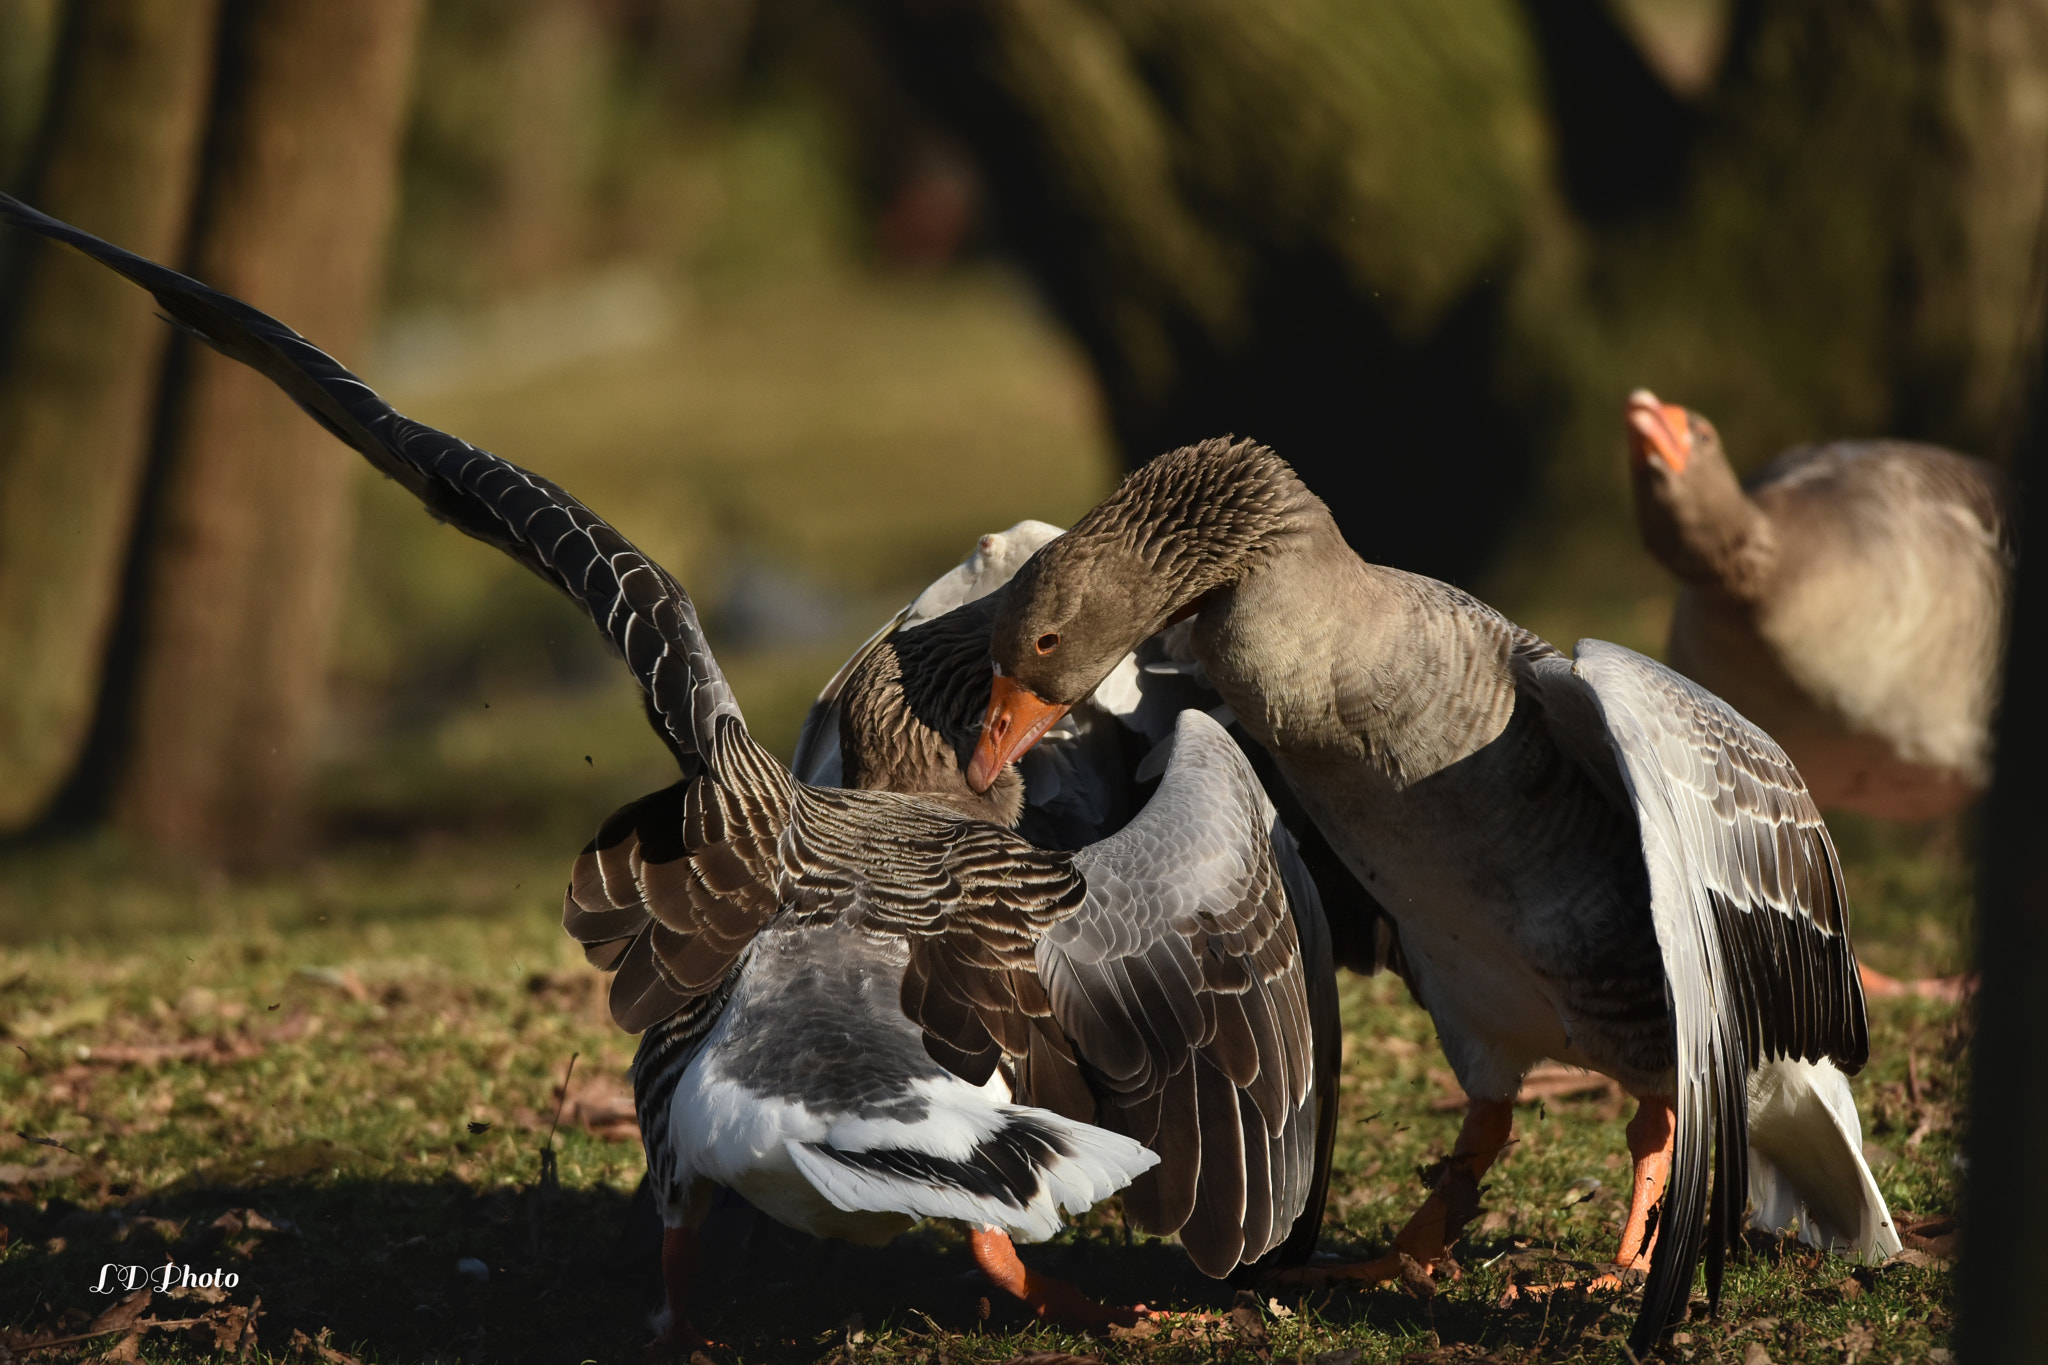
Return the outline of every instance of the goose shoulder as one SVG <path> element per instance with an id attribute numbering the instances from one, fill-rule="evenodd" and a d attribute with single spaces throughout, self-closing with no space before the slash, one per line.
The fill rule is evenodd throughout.
<path id="1" fill-rule="evenodd" d="M 1796 448 L 1775 459 L 1748 482 L 1748 491 L 1765 514 L 1788 533 L 1779 535 L 1783 562 L 1779 592 L 1796 591 L 1803 578 L 1843 576 L 1839 591 L 1881 606 L 1886 588 L 1922 577 L 1944 592 L 1971 592 L 1985 569 L 2009 572 L 2013 550 L 2004 476 L 1994 465 L 1934 446 L 1895 441 L 1841 442 Z"/>
<path id="2" fill-rule="evenodd" d="M 1830 505 L 1872 527 L 1934 513 L 1960 522 L 1976 541 L 2010 550 L 2009 487 L 2004 472 L 1989 462 L 1929 444 L 1894 440 L 1832 442 L 1793 447 L 1768 463 L 1744 483 L 1749 492 L 1764 506 L 1823 516 Z"/>

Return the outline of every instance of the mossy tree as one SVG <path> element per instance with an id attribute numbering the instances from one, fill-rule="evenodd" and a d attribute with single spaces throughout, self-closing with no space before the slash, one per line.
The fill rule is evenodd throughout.
<path id="1" fill-rule="evenodd" d="M 0 622 L 11 665 L 0 683 L 0 833 L 113 814 L 143 839 L 225 863 L 271 856 L 292 842 L 311 728 L 320 711 L 328 636 L 344 543 L 348 460 L 260 378 L 171 337 L 133 287 L 65 251 L 36 246 L 14 256 L 0 402 Z M 360 344 L 378 290 L 419 0 L 339 7 L 312 0 L 220 5 L 184 0 L 71 0 L 52 61 L 51 94 L 22 185 L 42 207 L 289 316 L 345 356 Z"/>
<path id="2" fill-rule="evenodd" d="M 1991 451 L 2008 439 L 2015 362 L 2026 346 L 2048 143 L 2048 18 L 2021 0 L 1813 0 L 1716 6 L 1726 37 L 1703 89 L 1682 95 L 1657 74 L 1619 12 L 1596 0 L 1485 0 L 1448 9 L 1425 0 L 1250 7 L 1182 0 L 853 0 L 901 80 L 976 153 L 1007 239 L 1091 354 L 1128 458 L 1227 430 L 1274 442 L 1331 502 L 1361 551 L 1410 568 L 1467 578 L 1487 562 L 1545 459 L 1575 492 L 1620 487 L 1597 463 L 1619 451 L 1619 399 L 1634 384 L 1659 385 L 1719 416 L 1734 448 L 1757 460 L 1793 438 L 1886 431 Z"/>

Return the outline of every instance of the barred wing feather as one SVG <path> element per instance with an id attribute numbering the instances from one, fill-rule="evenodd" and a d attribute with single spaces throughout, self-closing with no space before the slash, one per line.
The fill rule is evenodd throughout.
<path id="1" fill-rule="evenodd" d="M 1655 924 L 1676 1030 L 1677 1148 L 1638 1334 L 1640 1348 L 1683 1310 L 1703 1241 L 1710 1297 L 1717 1299 L 1727 1250 L 1739 1232 L 1748 1185 L 1747 1080 L 1751 1068 L 1769 1059 L 1827 1060 L 1853 1074 L 1869 1055 L 1862 992 L 1848 932 L 1845 895 L 1834 847 L 1805 786 L 1780 746 L 1718 698 L 1654 661 L 1611 643 L 1581 640 L 1571 671 L 1596 708 L 1640 828 Z"/>
<path id="2" fill-rule="evenodd" d="M 1163 1159 L 1126 1193 L 1126 1209 L 1137 1225 L 1160 1235 L 1177 1231 L 1196 1266 L 1215 1276 L 1257 1258 L 1286 1238 L 1314 1180 L 1318 1125 L 1309 990 L 1286 881 L 1266 836 L 1278 823 L 1248 763 L 1220 724 L 1192 709 L 1178 717 L 1172 760 L 1153 800 L 1124 829 L 1074 855 L 1087 884 L 1086 901 L 1040 940 L 1036 956 L 1054 1017 L 1073 1042 L 1102 1101 L 1102 1123 L 1150 1145 Z M 1303 910 L 1320 930 L 1320 908 L 1311 900 Z M 1304 877 L 1297 891 L 1314 894 Z"/>

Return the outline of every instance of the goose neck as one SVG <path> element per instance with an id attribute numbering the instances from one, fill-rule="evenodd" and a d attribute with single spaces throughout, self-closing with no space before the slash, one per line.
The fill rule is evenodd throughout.
<path id="1" fill-rule="evenodd" d="M 1494 611 L 1447 583 L 1360 561 L 1330 526 L 1326 541 L 1265 559 L 1208 604 L 1197 618 L 1197 648 L 1213 678 L 1256 739 L 1277 752 L 1367 761 L 1399 789 L 1474 753 L 1501 733 L 1514 709 L 1513 628 Z"/>
<path id="2" fill-rule="evenodd" d="M 1765 589 L 1778 562 L 1779 542 L 1775 526 L 1743 488 L 1725 460 L 1704 460 L 1682 480 L 1637 483 L 1639 517 L 1647 547 L 1681 581 L 1744 601 L 1755 601 Z"/>

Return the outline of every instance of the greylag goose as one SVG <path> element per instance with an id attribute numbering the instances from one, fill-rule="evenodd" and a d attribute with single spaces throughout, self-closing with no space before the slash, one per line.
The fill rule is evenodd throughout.
<path id="1" fill-rule="evenodd" d="M 1141 804 L 1141 784 L 1158 776 L 1182 711 L 1196 708 L 1229 717 L 1186 645 L 1186 627 L 1171 628 L 1124 658 L 1089 699 L 1071 710 L 983 795 L 968 787 L 962 772 L 979 738 L 990 629 L 1001 588 L 1032 553 L 1062 529 L 1036 520 L 979 537 L 975 550 L 870 636 L 827 683 L 805 721 L 791 768 L 811 784 L 879 788 L 906 781 L 918 792 L 939 793 L 970 810 L 983 800 L 985 817 L 1013 826 L 1041 847 L 1080 849 L 1116 833 Z M 1347 872 L 1332 888 L 1329 873 L 1306 859 L 1292 832 L 1305 833 L 1313 857 L 1322 841 L 1298 814 L 1283 818 L 1287 834 L 1273 843 L 1290 885 L 1314 885 L 1319 897 L 1293 898 L 1311 1011 L 1318 1111 L 1313 1177 L 1291 1234 L 1265 1257 L 1264 1266 L 1299 1264 L 1313 1252 L 1322 1221 L 1336 1127 L 1341 1030 L 1327 923 L 1314 907 L 1321 894 L 1355 889 Z M 1366 969 L 1386 965 L 1391 927 L 1383 924 L 1378 960 Z M 1127 1194 L 1125 1207 L 1149 1230 L 1154 1224 Z M 1262 771 L 1261 780 L 1285 801 L 1285 787 Z"/>
<path id="2" fill-rule="evenodd" d="M 1005 531 L 984 534 L 964 561 L 932 583 L 858 647 L 827 682 L 807 714 L 791 762 L 792 771 L 803 781 L 820 786 L 844 785 L 839 724 L 844 710 L 839 700 L 849 678 L 899 632 L 929 623 L 971 602 L 980 601 L 1005 583 L 1039 546 L 1060 533 L 1060 528 L 1028 518 Z M 931 780 L 952 787 L 963 797 L 973 793 L 949 775 L 934 774 Z"/>
<path id="3" fill-rule="evenodd" d="M 662 1217 L 670 1339 L 700 1340 L 685 1317 L 695 1229 L 717 1184 L 730 1185 L 786 1224 L 825 1235 L 884 1240 L 922 1216 L 963 1219 L 981 1268 L 1038 1314 L 1083 1326 L 1136 1318 L 1023 1268 L 1010 1239 L 1050 1236 L 1060 1219 L 1131 1183 L 1147 1225 L 1178 1233 L 1196 1264 L 1216 1275 L 1281 1241 L 1308 1194 L 1316 1123 L 1307 992 L 1289 896 L 1312 918 L 1312 887 L 1289 884 L 1269 839 L 1286 837 L 1236 744 L 1204 714 L 1180 716 L 1165 775 L 1148 805 L 1117 834 L 1073 853 L 1042 850 L 948 798 L 804 786 L 753 740 L 681 585 L 555 484 L 396 412 L 356 377 L 270 316 L 0 195 L 0 217 L 73 246 L 149 290 L 170 316 L 215 349 L 264 373 L 311 416 L 455 527 L 508 553 L 577 601 L 623 656 L 683 780 L 615 813 L 574 865 L 563 922 L 597 966 L 613 970 L 613 1017 L 643 1037 L 634 1066 L 636 1104 Z"/>
<path id="4" fill-rule="evenodd" d="M 1902 820 L 1930 820 L 1968 805 L 1987 785 L 2012 563 L 2003 476 L 1990 464 L 1932 446 L 1896 441 L 1841 442 L 1792 448 L 1745 483 L 1738 482 L 1715 428 L 1706 418 L 1638 389 L 1626 404 L 1635 504 L 1643 543 L 1682 583 L 1667 648 L 1672 667 L 1711 690 L 1776 739 L 1794 760 L 1817 805 Z"/>
<path id="5" fill-rule="evenodd" d="M 1512 1099 L 1526 1070 L 1545 1057 L 1615 1077 L 1640 1103 L 1627 1135 L 1635 1173 L 1617 1264 L 1650 1272 L 1632 1346 L 1640 1352 L 1683 1311 L 1703 1248 L 1713 1298 L 1750 1189 L 1746 1094 L 1751 1073 L 1769 1062 L 1784 1108 L 1808 1097 L 1854 1120 L 1844 1077 L 1867 1059 L 1867 1029 L 1835 851 L 1814 805 L 1779 746 L 1698 685 L 1627 649 L 1588 639 L 1571 659 L 1455 587 L 1359 560 L 1321 503 L 1274 453 L 1249 442 L 1214 441 L 1158 457 L 1023 567 L 1008 588 L 992 634 L 994 681 L 969 784 L 980 788 L 1093 687 L 1137 640 L 1186 615 L 1208 677 L 1277 766 L 1337 854 L 1396 923 L 1410 981 L 1470 1102 L 1462 1131 L 1434 1190 L 1385 1256 L 1343 1273 L 1366 1281 L 1393 1278 L 1403 1257 L 1435 1262 L 1477 1204 L 1475 1184 L 1510 1140 Z M 1852 1134 L 1820 1121 L 1801 1131 L 1823 1145 L 1804 1162 L 1774 1161 L 1771 1175 L 1805 1199 L 1829 1234 L 1872 1256 L 1899 1245 Z M 1811 1184 L 1812 1166 L 1826 1167 L 1828 1188 Z"/>

